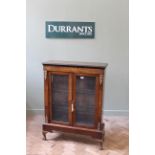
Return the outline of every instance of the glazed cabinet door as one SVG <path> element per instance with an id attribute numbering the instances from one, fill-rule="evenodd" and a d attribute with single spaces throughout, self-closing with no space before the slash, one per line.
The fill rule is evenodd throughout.
<path id="1" fill-rule="evenodd" d="M 97 126 L 97 109 L 98 101 L 97 103 L 98 98 L 97 94 L 98 90 L 98 76 L 90 75 L 75 75 L 74 78 L 74 91 L 75 89 L 74 96 L 74 109 L 75 107 L 74 116 L 74 126 L 79 126 L 83 127 L 96 128 Z"/>
<path id="2" fill-rule="evenodd" d="M 50 118 L 50 122 L 52 122 L 61 124 L 71 124 L 71 115 L 70 108 L 69 108 L 71 103 L 70 103 L 72 96 L 71 88 L 72 86 L 71 81 L 72 79 L 70 74 L 68 73 L 52 73 L 52 71 L 49 75 L 49 100 Z"/>

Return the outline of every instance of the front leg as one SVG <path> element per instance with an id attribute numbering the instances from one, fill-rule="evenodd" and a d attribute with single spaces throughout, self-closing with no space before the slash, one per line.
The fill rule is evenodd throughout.
<path id="1" fill-rule="evenodd" d="M 103 148 L 104 136 L 104 132 L 102 135 L 102 138 L 100 142 L 100 150 L 101 150 L 105 149 Z"/>
<path id="2" fill-rule="evenodd" d="M 105 134 L 105 124 L 103 124 L 105 123 L 101 124 L 101 128 L 100 129 L 102 132 L 102 136 L 100 144 L 100 149 L 103 150 L 103 148 L 104 150 L 103 145 Z"/>
<path id="3" fill-rule="evenodd" d="M 43 139 L 43 140 L 47 140 L 46 137 L 46 133 L 47 135 L 48 131 L 42 131 Z"/>

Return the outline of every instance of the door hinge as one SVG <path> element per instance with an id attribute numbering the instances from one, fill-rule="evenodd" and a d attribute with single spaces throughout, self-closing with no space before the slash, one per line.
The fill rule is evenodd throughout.
<path id="1" fill-rule="evenodd" d="M 103 75 L 100 75 L 99 80 L 100 81 L 100 85 L 102 85 L 103 81 Z"/>
<path id="2" fill-rule="evenodd" d="M 75 111 L 74 110 L 74 106 L 75 105 L 71 104 L 71 112 Z"/>
<path id="3" fill-rule="evenodd" d="M 48 71 L 44 70 L 44 78 L 46 81 L 47 77 L 47 72 Z"/>
<path id="4" fill-rule="evenodd" d="M 45 122 L 48 123 L 48 117 L 46 112 L 45 117 Z"/>

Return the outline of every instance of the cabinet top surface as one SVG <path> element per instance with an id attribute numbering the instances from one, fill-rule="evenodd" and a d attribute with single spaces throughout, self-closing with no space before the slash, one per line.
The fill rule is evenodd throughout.
<path id="1" fill-rule="evenodd" d="M 59 66 L 70 66 L 79 67 L 83 67 L 98 68 L 106 68 L 108 64 L 107 63 L 103 63 L 91 62 L 85 62 L 71 61 L 65 61 L 55 60 L 52 60 L 48 61 L 41 63 L 44 65 Z"/>

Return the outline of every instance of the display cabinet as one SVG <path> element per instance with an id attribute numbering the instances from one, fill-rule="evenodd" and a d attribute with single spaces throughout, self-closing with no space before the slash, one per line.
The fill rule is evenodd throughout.
<path id="1" fill-rule="evenodd" d="M 46 139 L 46 133 L 49 132 L 58 131 L 79 134 L 87 135 L 100 140 L 101 149 L 103 148 L 104 130 L 103 113 L 102 115 L 103 105 L 103 95 L 104 91 L 103 90 L 105 75 L 105 71 L 107 64 L 105 63 L 68 62 L 68 61 L 49 61 L 43 63 L 44 77 L 44 96 L 45 118 L 45 122 L 42 127 L 42 131 L 45 141 Z"/>

